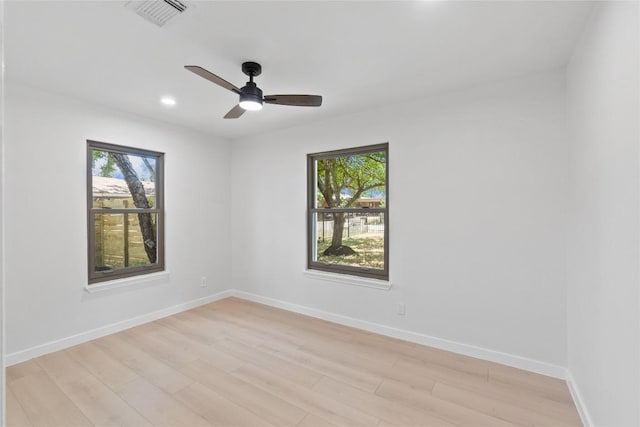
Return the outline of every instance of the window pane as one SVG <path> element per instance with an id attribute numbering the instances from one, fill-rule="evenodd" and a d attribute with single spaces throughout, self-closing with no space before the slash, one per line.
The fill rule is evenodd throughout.
<path id="1" fill-rule="evenodd" d="M 157 260 L 157 239 L 156 214 L 146 213 L 123 214 L 94 214 L 95 222 L 95 271 L 107 271 L 130 267 L 155 264 Z"/>
<path id="2" fill-rule="evenodd" d="M 93 208 L 151 208 L 155 206 L 155 184 L 157 180 L 156 163 L 156 157 L 117 153 L 104 150 L 92 149 L 92 192 Z"/>
<path id="3" fill-rule="evenodd" d="M 316 190 L 315 208 L 327 207 L 378 208 L 386 206 L 386 151 L 379 151 L 370 153 L 345 155 L 327 159 L 315 160 Z"/>
<path id="4" fill-rule="evenodd" d="M 374 269 L 384 270 L 384 232 L 385 222 L 383 213 L 327 213 L 321 212 L 313 215 L 313 238 L 315 246 L 313 252 L 313 261 L 317 262 Z M 337 252 L 327 253 L 332 244 L 340 241 Z"/>

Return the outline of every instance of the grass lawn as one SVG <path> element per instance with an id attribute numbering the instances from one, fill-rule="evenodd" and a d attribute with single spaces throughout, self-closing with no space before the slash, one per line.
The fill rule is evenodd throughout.
<path id="1" fill-rule="evenodd" d="M 317 246 L 317 262 L 333 263 L 337 264 L 382 269 L 384 268 L 384 240 L 382 234 L 372 233 L 365 236 L 361 235 L 355 237 L 347 238 L 343 238 L 342 244 L 350 247 L 358 254 L 347 256 L 326 256 L 322 255 L 323 251 L 330 246 L 331 238 L 325 239 L 325 241 L 318 241 Z"/>

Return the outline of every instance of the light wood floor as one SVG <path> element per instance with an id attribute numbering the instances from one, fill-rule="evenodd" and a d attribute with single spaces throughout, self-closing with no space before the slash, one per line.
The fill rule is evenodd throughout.
<path id="1" fill-rule="evenodd" d="M 338 325 L 234 298 L 217 302 L 7 368 L 7 426 L 87 426 L 91 425 L 166 426 L 406 426 L 577 426 L 581 424 L 565 383 L 559 380 Z"/>

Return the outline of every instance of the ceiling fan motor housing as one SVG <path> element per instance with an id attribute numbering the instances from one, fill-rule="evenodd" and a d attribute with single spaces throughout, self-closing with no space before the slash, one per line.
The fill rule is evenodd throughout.
<path id="1" fill-rule="evenodd" d="M 261 89 L 257 87 L 257 85 L 253 82 L 247 82 L 245 86 L 241 88 L 240 99 L 240 103 L 245 102 L 250 102 L 259 103 L 261 106 L 263 103 L 263 93 Z"/>

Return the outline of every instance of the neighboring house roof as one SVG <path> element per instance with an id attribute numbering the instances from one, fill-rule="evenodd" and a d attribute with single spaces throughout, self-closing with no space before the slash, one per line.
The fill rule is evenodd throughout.
<path id="1" fill-rule="evenodd" d="M 93 194 L 94 197 L 130 197 L 131 195 L 125 180 L 123 179 L 109 177 L 93 176 L 92 182 Z M 155 195 L 155 183 L 148 181 L 141 181 L 142 184 L 145 190 L 145 195 Z"/>

